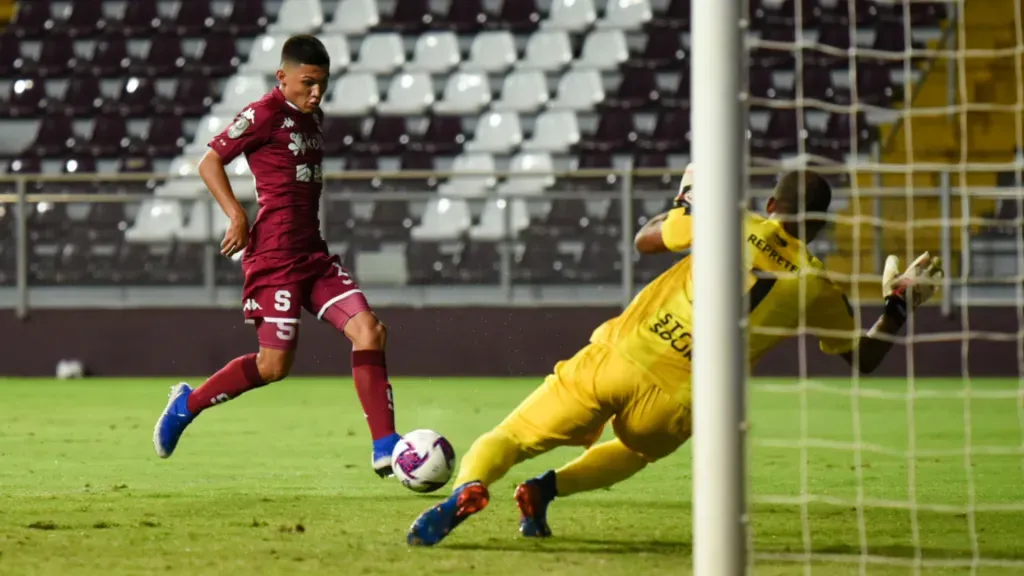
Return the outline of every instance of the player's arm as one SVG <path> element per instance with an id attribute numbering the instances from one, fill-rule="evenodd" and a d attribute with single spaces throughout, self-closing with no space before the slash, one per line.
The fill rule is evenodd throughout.
<path id="1" fill-rule="evenodd" d="M 223 255 L 230 257 L 242 251 L 248 243 L 248 220 L 246 212 L 236 198 L 231 186 L 225 167 L 240 155 L 254 151 L 269 140 L 271 123 L 270 114 L 263 110 L 256 110 L 252 106 L 238 115 L 229 127 L 209 141 L 209 148 L 199 164 L 198 173 L 215 199 L 231 222 L 221 244 Z"/>
<path id="2" fill-rule="evenodd" d="M 883 276 L 883 294 L 885 302 L 885 309 L 868 333 L 860 337 L 855 350 L 846 351 L 840 355 L 851 367 L 855 367 L 863 374 L 872 373 L 881 363 L 893 346 L 893 336 L 899 333 L 906 321 L 908 304 L 915 309 L 930 298 L 935 292 L 944 275 L 939 258 L 933 258 L 926 252 L 917 258 L 903 274 L 899 274 L 899 259 L 891 254 L 887 259 Z"/>

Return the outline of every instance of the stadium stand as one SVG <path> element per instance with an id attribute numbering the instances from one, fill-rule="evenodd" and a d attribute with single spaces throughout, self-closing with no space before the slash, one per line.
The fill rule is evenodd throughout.
<path id="1" fill-rule="evenodd" d="M 281 43 L 293 33 L 317 33 L 331 49 L 334 81 L 325 109 L 326 172 L 381 170 L 385 175 L 363 181 L 327 180 L 325 192 L 420 191 L 422 200 L 359 202 L 329 199 L 325 216 L 327 238 L 358 274 L 362 258 L 397 253 L 402 278 L 417 284 L 497 281 L 496 255 L 506 220 L 515 232 L 515 281 L 538 283 L 617 283 L 621 208 L 616 201 L 547 200 L 550 190 L 618 191 L 619 178 L 555 178 L 543 172 L 584 169 L 683 168 L 689 160 L 689 0 L 238 0 L 231 2 L 144 0 L 31 1 L 23 3 L 11 25 L 0 35 L 1 169 L 9 173 L 104 173 L 151 170 L 173 174 L 169 180 L 118 184 L 31 184 L 32 189 L 152 193 L 142 204 L 37 205 L 31 217 L 32 243 L 31 283 L 201 284 L 201 243 L 223 232 L 225 219 L 209 210 L 194 166 L 210 137 L 223 128 L 240 108 L 270 88 Z M 796 110 L 754 105 L 750 111 L 751 154 L 756 164 L 792 158 L 800 143 L 820 162 L 858 161 L 886 143 L 884 162 L 927 161 L 960 153 L 948 130 L 916 123 L 911 146 L 894 131 L 892 108 L 904 100 L 902 51 L 938 41 L 946 14 L 943 2 L 910 3 L 911 33 L 905 35 L 902 7 L 871 0 L 854 0 L 855 36 L 846 1 L 802 0 L 803 30 L 794 29 L 795 0 L 751 0 L 753 34 L 764 41 L 802 42 L 803 80 L 794 82 L 795 48 L 758 47 L 750 53 L 750 94 L 756 99 L 804 97 L 839 104 L 871 104 L 867 111 L 848 114 L 807 105 L 801 134 Z M 971 151 L 986 158 L 1013 156 L 1012 122 L 972 122 L 970 139 L 987 144 Z M 992 26 L 992 46 L 1012 32 L 1012 22 L 996 22 L 997 9 L 967 3 L 967 26 Z M 967 81 L 974 93 L 1005 64 L 971 58 Z M 945 95 L 945 68 L 934 70 L 918 97 L 923 107 Z M 252 200 L 255 192 L 243 157 L 229 168 L 239 196 Z M 852 268 L 851 251 L 870 259 L 872 232 L 865 227 L 859 248 L 832 256 L 831 267 Z M 400 180 L 386 175 L 399 169 L 455 171 L 451 178 Z M 633 186 L 671 196 L 672 180 L 637 175 Z M 845 50 L 857 46 L 892 54 L 892 58 L 838 57 L 819 46 Z M 636 201 L 633 211 L 639 222 L 667 207 L 665 201 Z M 217 259 L 217 282 L 240 283 L 237 265 Z M 0 283 L 12 283 L 13 258 L 10 248 L 0 248 Z M 664 263 L 638 261 L 638 280 L 650 279 Z M 913 218 L 934 218 L 933 204 L 913 201 Z M 836 244 L 853 242 L 852 226 L 838 226 Z M 480 170 L 510 171 L 505 179 L 459 173 Z M 10 229 L 12 217 L 0 208 L 0 234 Z M 885 208 L 905 212 L 908 206 L 901 198 Z M 931 248 L 931 237 L 921 237 L 915 250 Z M 844 209 L 851 214 L 865 209 L 863 200 Z M 860 186 L 875 185 L 868 175 L 859 174 Z"/>

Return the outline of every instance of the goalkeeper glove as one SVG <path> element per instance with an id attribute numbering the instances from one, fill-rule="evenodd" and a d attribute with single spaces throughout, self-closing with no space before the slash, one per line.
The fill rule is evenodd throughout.
<path id="1" fill-rule="evenodd" d="M 894 255 L 889 255 L 886 261 L 882 277 L 882 287 L 885 304 L 885 314 L 902 324 L 906 320 L 908 303 L 914 310 L 934 295 L 944 275 L 940 259 L 931 257 L 930 253 L 924 252 L 900 275 L 900 259 Z"/>
<path id="2" fill-rule="evenodd" d="M 693 188 L 694 174 L 693 164 L 691 162 L 687 167 L 682 179 L 676 196 L 673 201 L 672 208 L 684 208 L 684 213 L 688 215 L 692 214 L 692 204 L 691 206 Z"/>

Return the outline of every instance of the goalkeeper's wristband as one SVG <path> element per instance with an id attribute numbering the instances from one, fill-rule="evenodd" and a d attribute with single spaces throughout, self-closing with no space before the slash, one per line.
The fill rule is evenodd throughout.
<path id="1" fill-rule="evenodd" d="M 884 315 L 897 323 L 901 327 L 906 322 L 907 314 L 907 304 L 905 299 L 899 296 L 893 295 L 885 296 L 885 304 Z"/>

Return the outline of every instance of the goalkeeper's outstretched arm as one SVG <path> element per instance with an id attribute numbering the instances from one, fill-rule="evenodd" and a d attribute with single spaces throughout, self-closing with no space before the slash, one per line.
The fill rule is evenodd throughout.
<path id="1" fill-rule="evenodd" d="M 899 270 L 899 259 L 892 255 L 887 258 L 882 278 L 883 292 L 885 310 L 866 335 L 861 337 L 856 348 L 841 355 L 850 365 L 865 374 L 873 372 L 881 363 L 891 349 L 894 342 L 893 336 L 901 330 L 906 321 L 908 305 L 914 310 L 933 296 L 944 275 L 939 258 L 933 258 L 926 252 L 921 255 L 900 275 Z"/>

